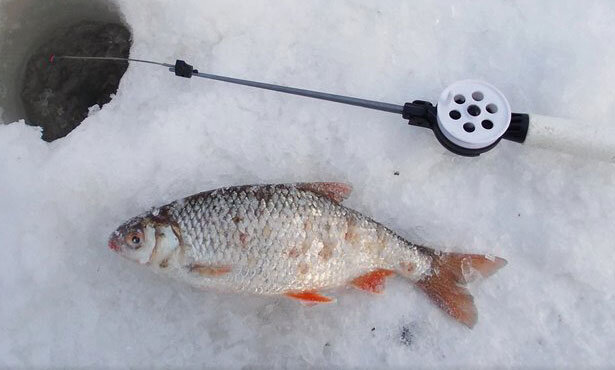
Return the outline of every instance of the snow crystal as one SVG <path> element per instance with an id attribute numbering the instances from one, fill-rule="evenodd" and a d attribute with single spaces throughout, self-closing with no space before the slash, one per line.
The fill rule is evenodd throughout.
<path id="1" fill-rule="evenodd" d="M 614 367 L 615 328 L 613 226 L 615 215 L 615 167 L 507 142 L 479 158 L 461 158 L 444 150 L 429 131 L 407 125 L 395 115 L 198 79 L 180 79 L 160 67 L 130 64 L 114 99 L 65 138 L 49 144 L 40 140 L 40 130 L 17 122 L 0 128 L 0 367 L 367 367 Z M 458 79 L 475 78 L 487 80 L 505 92 L 514 110 L 577 119 L 605 127 L 615 115 L 615 47 L 615 2 L 578 0 L 437 2 L 384 0 L 322 1 L 225 0 L 141 1 L 117 0 L 134 37 L 131 56 L 169 62 L 181 57 L 202 71 L 273 82 L 396 103 L 419 99 L 436 100 L 440 91 Z M 376 297 L 346 288 L 326 293 L 336 298 L 337 304 L 306 308 L 289 300 L 198 291 L 155 274 L 112 253 L 107 246 L 108 235 L 131 216 L 189 194 L 228 185 L 303 181 L 345 181 L 355 186 L 347 205 L 375 218 L 410 239 L 442 250 L 487 253 L 507 259 L 509 264 L 493 276 L 470 285 L 480 317 L 473 331 L 451 320 L 423 294 L 401 278 L 389 279 L 385 293 Z"/>

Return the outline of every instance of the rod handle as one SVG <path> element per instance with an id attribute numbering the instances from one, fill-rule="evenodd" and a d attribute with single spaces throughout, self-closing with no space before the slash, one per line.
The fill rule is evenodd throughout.
<path id="1" fill-rule="evenodd" d="M 581 157 L 606 162 L 615 163 L 615 130 L 611 127 L 596 126 L 582 122 L 533 114 L 531 114 L 528 131 L 524 144 L 533 147 L 567 153 Z"/>

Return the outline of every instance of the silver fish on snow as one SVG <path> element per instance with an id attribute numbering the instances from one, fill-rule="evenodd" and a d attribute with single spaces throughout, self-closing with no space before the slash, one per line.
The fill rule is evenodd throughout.
<path id="1" fill-rule="evenodd" d="M 110 236 L 109 247 L 126 258 L 148 266 L 157 272 L 186 282 L 195 287 L 264 295 L 283 295 L 309 304 L 333 302 L 333 298 L 323 295 L 321 291 L 347 285 L 373 293 L 382 293 L 386 277 L 397 274 L 409 280 L 422 290 L 449 315 L 469 327 L 476 323 L 477 315 L 472 296 L 464 286 L 473 275 L 489 276 L 507 263 L 504 259 L 482 255 L 439 252 L 407 241 L 379 223 L 340 204 L 350 195 L 351 186 L 339 183 L 301 183 L 295 184 L 239 186 L 208 191 L 179 200 L 132 219 L 121 226 Z"/>

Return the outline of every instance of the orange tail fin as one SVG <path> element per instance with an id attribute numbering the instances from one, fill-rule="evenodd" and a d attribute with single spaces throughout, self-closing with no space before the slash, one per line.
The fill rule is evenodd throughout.
<path id="1" fill-rule="evenodd" d="M 472 274 L 476 272 L 483 277 L 488 277 L 507 264 L 506 260 L 497 257 L 490 258 L 483 255 L 450 253 L 443 253 L 439 255 L 433 253 L 432 274 L 423 278 L 416 283 L 437 305 L 454 318 L 471 329 L 477 321 L 477 313 L 472 296 L 464 286 L 470 279 Z"/>

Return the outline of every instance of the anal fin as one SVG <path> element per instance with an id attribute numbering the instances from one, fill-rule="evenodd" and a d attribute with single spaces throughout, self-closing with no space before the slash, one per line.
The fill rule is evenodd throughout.
<path id="1" fill-rule="evenodd" d="M 393 270 L 378 269 L 356 278 L 352 280 L 351 285 L 356 288 L 372 293 L 378 294 L 384 292 L 385 282 L 386 278 L 394 274 Z"/>

